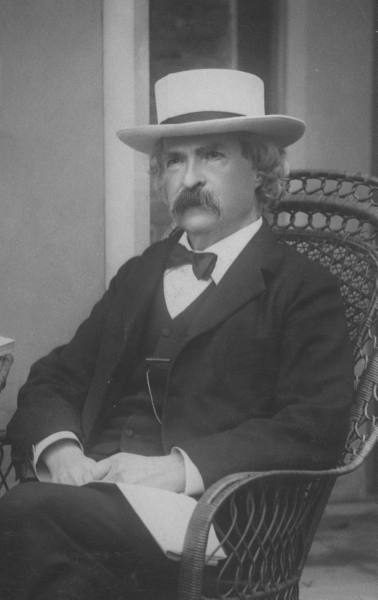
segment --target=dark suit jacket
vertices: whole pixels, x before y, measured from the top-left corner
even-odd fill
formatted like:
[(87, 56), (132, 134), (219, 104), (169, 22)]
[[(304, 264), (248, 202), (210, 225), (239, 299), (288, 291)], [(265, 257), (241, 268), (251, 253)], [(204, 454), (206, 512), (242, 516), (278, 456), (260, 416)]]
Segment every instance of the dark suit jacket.
[[(222, 476), (236, 471), (290, 468), (322, 468), (334, 462), (343, 440), (352, 394), (352, 358), (344, 321), (344, 311), (335, 280), (322, 268), (310, 262), (285, 245), (277, 243), (268, 226), (264, 225), (243, 251), (218, 285), (211, 301), (191, 324), (187, 337), (175, 351), (170, 371), (163, 413), (162, 440), (167, 454), (173, 445), (181, 447), (199, 468), (206, 486)], [(68, 344), (57, 349), (33, 365), (28, 380), (20, 392), (18, 409), (8, 428), (15, 454), (25, 456), (32, 444), (55, 431), (72, 429), (85, 443), (105, 402), (107, 390), (121, 357), (127, 369), (132, 370), (146, 316), (170, 251), (177, 237), (153, 244), (142, 256), (132, 258), (119, 271), (112, 281), (108, 290)]]

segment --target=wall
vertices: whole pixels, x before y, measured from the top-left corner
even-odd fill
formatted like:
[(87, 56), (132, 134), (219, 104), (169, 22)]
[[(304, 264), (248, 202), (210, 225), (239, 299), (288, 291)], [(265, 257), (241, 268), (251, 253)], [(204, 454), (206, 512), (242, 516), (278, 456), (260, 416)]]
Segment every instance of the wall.
[(0, 188), (1, 208), (0, 231), (1, 246), (0, 335), (16, 338), (16, 361), (1, 399), (1, 423), (5, 421), (7, 411), (14, 405), (16, 390), (25, 378), (31, 362), (57, 344), (67, 340), (104, 288), (104, 217), (102, 70), (102, 21), (101, 0), (0, 0), (0, 55), (2, 64), (0, 94)]
[(105, 233), (106, 283), (111, 278), (125, 260), (145, 249), (149, 244), (150, 213), (149, 164), (148, 156), (133, 150), (121, 142), (114, 133), (118, 130), (148, 123), (149, 117), (149, 37), (148, 33), (149, 13), (149, 0), (103, 0), (103, 63), (104, 85), (104, 144), (105, 188)]
[[(292, 168), (309, 168), (378, 174), (377, 166), (372, 163), (374, 34), (374, 0), (284, 0), (281, 27), (281, 106), (283, 111), (304, 119), (307, 124), (307, 130), (303, 139), (289, 150), (288, 156)], [(346, 478), (339, 479), (333, 494), (333, 500), (365, 499), (369, 488), (369, 461), (365, 466)]]
[[(291, 165), (297, 168), (309, 167), (368, 173), (372, 171), (371, 163), (373, 51), (374, 19), (374, 0), (286, 0), (286, 32), (284, 36), (285, 52), (283, 110), (304, 119), (308, 126), (305, 138), (290, 151)], [(374, 174), (378, 173), (375, 165)]]

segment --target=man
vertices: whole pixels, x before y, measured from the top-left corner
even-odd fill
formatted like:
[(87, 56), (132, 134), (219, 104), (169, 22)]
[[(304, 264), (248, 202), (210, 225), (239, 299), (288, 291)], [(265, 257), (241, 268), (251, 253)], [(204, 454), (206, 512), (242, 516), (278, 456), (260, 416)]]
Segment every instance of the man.
[(157, 189), (163, 193), (178, 230), (122, 266), (107, 291), (71, 341), (36, 363), (20, 393), (17, 411), (8, 428), (16, 460), (31, 459), (40, 482), (18, 486), (0, 502), (1, 549), (0, 598), (123, 598), (132, 596), (131, 574), (148, 566), (156, 573), (173, 571), (114, 483), (137, 483), (196, 496), (220, 477), (237, 471), (294, 468), (321, 469), (335, 463), (342, 443), (352, 394), (352, 364), (343, 315), (343, 307), (332, 276), (285, 246), (277, 243), (262, 216), (264, 204), (278, 197), (285, 168), (284, 148), (302, 136), (305, 125), (293, 117), (264, 115), (262, 81), (253, 75), (229, 70), (196, 70), (169, 75), (156, 84), (159, 124), (119, 131), (120, 139), (139, 151), (152, 153), (152, 168)]

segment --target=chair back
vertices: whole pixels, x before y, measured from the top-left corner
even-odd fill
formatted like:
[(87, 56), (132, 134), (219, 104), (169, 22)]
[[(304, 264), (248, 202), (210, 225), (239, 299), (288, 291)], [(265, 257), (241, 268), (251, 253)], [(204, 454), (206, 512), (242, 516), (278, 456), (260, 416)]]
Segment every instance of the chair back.
[(326, 268), (338, 279), (345, 307), (348, 330), (354, 349), (355, 379), (355, 400), (351, 415), (349, 435), (346, 442), (341, 465), (358, 467), (377, 439), (377, 426), (375, 417), (378, 400), (377, 388), (378, 378), (377, 336), (378, 316), (377, 284), (378, 278), (378, 178), (334, 172), (296, 170), (292, 172), (287, 181), (286, 190), (281, 199), (267, 216), (278, 239), (294, 247), (299, 252)]
[[(288, 179), (285, 192), (280, 201), (265, 214), (279, 241), (290, 245), (310, 259), (321, 264), (337, 277), (344, 302), (349, 334), (354, 347), (355, 397), (350, 419), (350, 427), (343, 454), (338, 465), (326, 471), (299, 471), (295, 470), (239, 473), (226, 477), (209, 488), (202, 497), (193, 516), (186, 538), (180, 578), (180, 600), (198, 600), (204, 587), (206, 597), (253, 600), (298, 600), (300, 577), (319, 522), (337, 477), (358, 467), (372, 448), (377, 438), (376, 414), (378, 377), (377, 284), (378, 276), (378, 179), (332, 172), (293, 171)], [(203, 581), (203, 559), (210, 522), (215, 526), (221, 546), (227, 551), (227, 558), (213, 575), (207, 570)]]

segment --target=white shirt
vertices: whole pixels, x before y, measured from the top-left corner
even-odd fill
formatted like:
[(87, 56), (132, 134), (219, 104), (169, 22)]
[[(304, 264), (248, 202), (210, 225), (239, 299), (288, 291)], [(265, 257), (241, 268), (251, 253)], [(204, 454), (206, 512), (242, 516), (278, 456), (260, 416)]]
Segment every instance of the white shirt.
[[(260, 228), (262, 224), (262, 217), (227, 237), (206, 248), (203, 252), (211, 252), (217, 254), (217, 260), (210, 280), (199, 280), (194, 276), (191, 264), (185, 264), (178, 267), (167, 269), (164, 274), (164, 294), (169, 314), (173, 318), (190, 305), (208, 286), (212, 281), (216, 284), (218, 284), (237, 257)], [(192, 251), (187, 234), (184, 232), (179, 241), (183, 246)]]
[[(204, 252), (214, 252), (218, 257), (211, 278), (207, 280), (198, 280), (194, 275), (191, 263), (167, 269), (164, 273), (164, 295), (168, 311), (172, 319), (184, 310), (213, 282), (217, 285), (245, 247), (258, 231), (262, 224), (262, 217), (223, 239), (208, 247)], [(47, 469), (41, 461), (38, 463), (39, 458), (44, 450), (54, 443), (62, 439), (72, 439), (82, 446), (75, 434), (69, 431), (61, 431), (46, 437), (33, 447), (33, 463), (35, 472), (40, 480), (48, 481), (49, 477)], [(188, 495), (201, 494), (204, 490), (204, 485), (200, 472), (185, 452), (179, 448), (175, 447), (171, 451), (180, 453), (184, 461), (185, 475), (185, 488), (184, 493)], [(183, 246), (192, 251), (187, 234), (183, 233), (179, 241)]]

